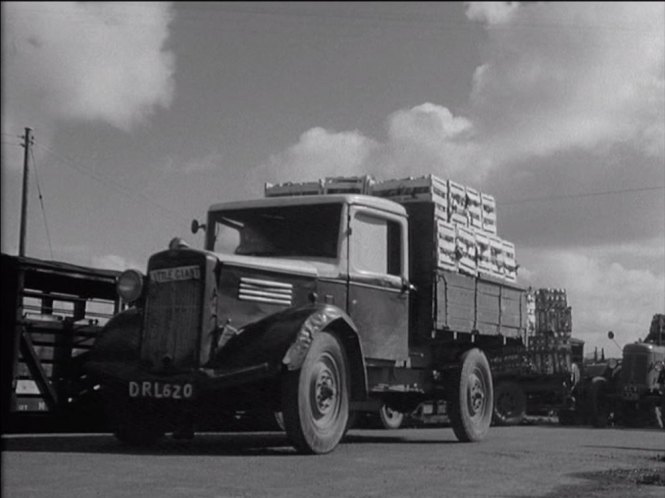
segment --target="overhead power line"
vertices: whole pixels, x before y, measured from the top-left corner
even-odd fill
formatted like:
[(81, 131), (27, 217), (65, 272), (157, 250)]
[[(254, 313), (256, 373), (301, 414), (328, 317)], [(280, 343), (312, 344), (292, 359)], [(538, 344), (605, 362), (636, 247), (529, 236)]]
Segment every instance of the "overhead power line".
[(497, 205), (512, 205), (525, 203), (554, 201), (579, 198), (629, 193), (659, 190), (665, 190), (665, 185), (661, 186), (656, 186), (631, 188), (593, 192), (557, 195), (529, 198), (513, 200), (514, 201), (497, 202)]
[(51, 239), (47, 219), (46, 212), (44, 204), (42, 192), (39, 180), (38, 170), (36, 161), (34, 155), (32, 147), (30, 150), (30, 154), (32, 158), (32, 163), (34, 167), (35, 176), (39, 199), (47, 238), (51, 259), (54, 259)]
[(135, 192), (125, 186), (120, 184), (113, 180), (98, 173), (93, 172), (82, 166), (72, 159), (63, 156), (47, 147), (37, 145), (43, 150), (50, 154), (65, 164), (75, 169), (86, 176), (87, 176), (133, 200), (143, 202), (157, 208), (170, 215), (174, 216), (174, 221), (177, 217), (178, 222), (182, 223), (182, 214), (168, 208), (156, 202), (144, 194)]

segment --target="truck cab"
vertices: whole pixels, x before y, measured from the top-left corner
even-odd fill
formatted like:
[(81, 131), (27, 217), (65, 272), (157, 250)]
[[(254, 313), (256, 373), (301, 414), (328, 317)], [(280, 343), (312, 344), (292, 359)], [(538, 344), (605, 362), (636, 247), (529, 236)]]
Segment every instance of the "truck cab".
[[(335, 306), (347, 313), (357, 328), (363, 353), (366, 358), (405, 361), (408, 357), (408, 302), (409, 290), (407, 220), (404, 208), (395, 203), (371, 196), (333, 195), (261, 199), (257, 201), (213, 205), (208, 215), (205, 249), (215, 254), (227, 268), (241, 268), (250, 280), (252, 269), (268, 271), (289, 279), (298, 274), (309, 283), (309, 294), (288, 303), (270, 302), (276, 297), (269, 288), (278, 283), (256, 282), (243, 286), (237, 302), (224, 308), (225, 315), (219, 318), (241, 325), (255, 321), (258, 315), (274, 313), (280, 306), (305, 304), (309, 301)], [(233, 285), (222, 285), (221, 290), (234, 289)]]

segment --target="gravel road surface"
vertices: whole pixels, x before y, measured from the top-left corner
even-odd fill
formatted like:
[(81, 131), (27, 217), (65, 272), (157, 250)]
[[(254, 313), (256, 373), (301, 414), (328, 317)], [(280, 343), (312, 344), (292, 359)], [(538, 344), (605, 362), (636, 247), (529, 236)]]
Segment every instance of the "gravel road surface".
[(331, 454), (319, 456), (296, 455), (282, 433), (232, 433), (200, 434), (192, 441), (184, 442), (167, 438), (158, 447), (137, 450), (122, 446), (108, 434), (62, 435), (7, 435), (2, 438), (2, 492), (7, 497), (205, 497), (287, 497), (292, 498), (329, 497), (545, 497), (554, 498), (582, 496), (604, 498), (665, 496), (665, 432), (653, 429), (597, 429), (551, 425), (493, 427), (487, 439), (481, 443), (459, 444), (449, 428), (402, 429), (394, 431), (372, 430), (351, 430), (344, 443)]

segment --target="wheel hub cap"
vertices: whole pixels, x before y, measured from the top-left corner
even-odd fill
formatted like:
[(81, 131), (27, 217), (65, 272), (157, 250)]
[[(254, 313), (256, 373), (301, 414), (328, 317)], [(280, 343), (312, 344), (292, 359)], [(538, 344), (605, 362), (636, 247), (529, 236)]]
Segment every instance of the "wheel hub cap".
[(481, 380), (477, 375), (473, 374), (470, 379), (468, 394), (468, 400), (469, 410), (473, 416), (474, 415), (482, 411), (485, 401), (485, 393), (483, 384)]
[(327, 368), (320, 371), (315, 384), (315, 391), (316, 407), (321, 414), (325, 414), (331, 410), (335, 403), (336, 392), (335, 385), (335, 381), (329, 370)]

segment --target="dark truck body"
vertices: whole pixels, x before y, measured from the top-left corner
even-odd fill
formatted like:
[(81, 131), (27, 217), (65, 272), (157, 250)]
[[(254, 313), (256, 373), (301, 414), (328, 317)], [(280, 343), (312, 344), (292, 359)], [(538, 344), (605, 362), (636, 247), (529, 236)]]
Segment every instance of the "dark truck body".
[[(526, 328), (525, 293), (519, 286), (494, 279), (460, 274), (436, 268), (433, 204), (425, 202), (403, 206), (388, 200), (363, 195), (332, 195), (265, 199), (211, 206), (207, 222), (206, 250), (196, 250), (174, 240), (169, 249), (151, 256), (144, 279), (145, 288), (134, 307), (110, 321), (92, 353), (86, 369), (99, 380), (118, 419), (117, 436), (135, 442), (184, 426), (199, 429), (220, 425), (232, 411), (259, 409), (284, 412), (286, 431), (297, 449), (320, 454), (332, 450), (346, 430), (347, 411), (385, 404), (402, 412), (413, 410), (422, 400), (442, 398), (458, 410), (453, 427), (460, 440), (479, 440), (486, 433), (491, 415), (492, 386), (485, 354), (522, 339)], [(231, 227), (243, 227), (233, 255), (217, 247)], [(255, 248), (265, 244), (265, 237), (280, 248), (281, 254), (257, 254)], [(310, 426), (303, 408), (309, 402), (314, 413)], [(288, 251), (293, 244), (304, 247), (299, 255)]]

